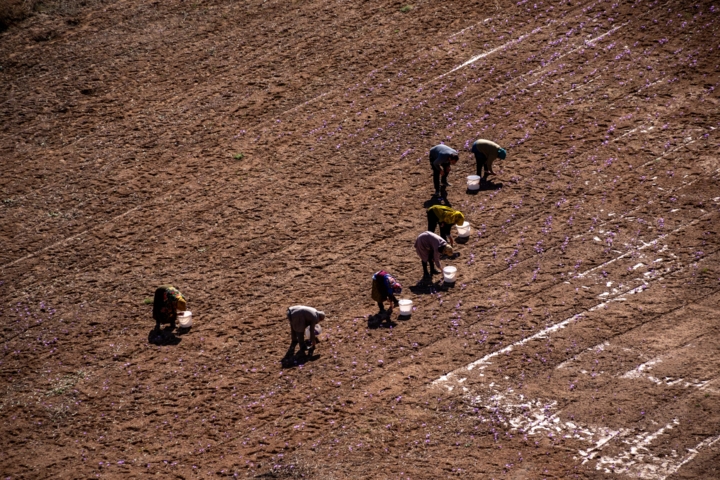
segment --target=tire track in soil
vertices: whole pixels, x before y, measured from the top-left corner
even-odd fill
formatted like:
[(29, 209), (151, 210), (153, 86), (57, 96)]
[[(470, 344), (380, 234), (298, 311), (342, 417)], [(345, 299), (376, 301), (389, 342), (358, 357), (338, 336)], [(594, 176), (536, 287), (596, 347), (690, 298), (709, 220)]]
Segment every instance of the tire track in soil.
[[(522, 390), (532, 398), (533, 395), (541, 395), (543, 398), (542, 402), (546, 404), (553, 403), (553, 415), (548, 417), (547, 413), (537, 416), (537, 420), (519, 430), (521, 433), (525, 428), (525, 431), (537, 435), (539, 430), (541, 432), (553, 431), (557, 428), (555, 424), (562, 411), (563, 416), (571, 420), (577, 424), (575, 418), (579, 419), (583, 416), (587, 416), (587, 410), (583, 415), (583, 409), (588, 409), (580, 403), (578, 397), (582, 397), (582, 391), (578, 396), (578, 392), (572, 393), (567, 393), (566, 387), (556, 387), (554, 391), (548, 392), (545, 385), (536, 385), (534, 386), (522, 386)], [(583, 351), (580, 355), (585, 355), (589, 353), (595, 353), (596, 355), (603, 352), (600, 358), (604, 362), (598, 369), (596, 360), (595, 365), (588, 366), (587, 369), (596, 372), (591, 376), (595, 379), (596, 373), (599, 375), (607, 374), (607, 359), (608, 353), (614, 352), (608, 348), (608, 345), (616, 345), (615, 340), (621, 336), (629, 336), (636, 332), (635, 337), (642, 335), (644, 339), (648, 336), (648, 332), (643, 333), (637, 331), (642, 329), (646, 330), (654, 324), (661, 324), (664, 320), (667, 324), (670, 320), (666, 317), (671, 316), (682, 318), (687, 318), (679, 314), (681, 311), (690, 309), (695, 304), (701, 304), (714, 305), (710, 300), (713, 296), (717, 297), (717, 289), (713, 292), (705, 292), (705, 297), (695, 301), (689, 300), (684, 304), (670, 311), (655, 315), (653, 319), (643, 322), (638, 325), (634, 324), (626, 331), (619, 333), (615, 332), (613, 336), (607, 337), (601, 347), (595, 346)], [(681, 417), (687, 417), (693, 409), (688, 407), (688, 403), (692, 400), (694, 393), (692, 389), (684, 388), (678, 389), (674, 387), (670, 386), (674, 395), (671, 401), (673, 406), (660, 408), (652, 407), (653, 412), (651, 417), (647, 417), (651, 423), (655, 425), (671, 422), (668, 424), (683, 425), (672, 435), (672, 441), (677, 442), (680, 440), (677, 434), (682, 432), (686, 428), (685, 423), (685, 418), (678, 422), (677, 415)], [(484, 383), (486, 387), (488, 383), (492, 387), (496, 382), (503, 387), (497, 386), (493, 389), (491, 387), (491, 393), (484, 393), (476, 398), (469, 394), (465, 394), (466, 399), (468, 406), (481, 406), (475, 402), (485, 402), (487, 398), (495, 398), (502, 399), (503, 392), (507, 391), (507, 396), (517, 396), (513, 391), (512, 385), (502, 379), (501, 376), (494, 376), (492, 371), (488, 371)], [(647, 478), (662, 478), (660, 473), (656, 471), (667, 471), (672, 470), (672, 464), (669, 468), (666, 461), (662, 466), (658, 465), (663, 462), (657, 460), (658, 457), (654, 457), (650, 456), (648, 463), (642, 464), (645, 466), (640, 466), (632, 460), (628, 460), (627, 455), (623, 454), (618, 458), (626, 460), (621, 460), (621, 467), (623, 462), (629, 462), (629, 469), (634, 470), (648, 468), (651, 472), (655, 471), (656, 473), (648, 473)], [(620, 375), (614, 375), (609, 380), (606, 376), (604, 381), (592, 381), (594, 388), (589, 389), (593, 394), (593, 400), (598, 395), (597, 391), (600, 386), (604, 387), (610, 384), (621, 382), (623, 377), (617, 378)], [(616, 435), (612, 438), (613, 442), (619, 441), (633, 445), (633, 443), (629, 441), (628, 436), (632, 430), (620, 428), (616, 431)], [(499, 408), (509, 415), (515, 415), (521, 412), (513, 405), (504, 406), (502, 400), (494, 400), (494, 408)], [(684, 443), (689, 449), (697, 443), (696, 437), (691, 433), (686, 431)], [(617, 398), (617, 389), (613, 389), (615, 392), (610, 400), (610, 405), (614, 403), (622, 406), (623, 402), (627, 403), (627, 399)], [(618, 419), (611, 416), (611, 423), (607, 424), (610, 430), (616, 429), (620, 426), (627, 424), (622, 421), (618, 423)], [(570, 391), (573, 391), (573, 386), (584, 381), (580, 378), (572, 378), (565, 383), (565, 385), (571, 385)], [(584, 457), (583, 464), (595, 455), (587, 455), (594, 449), (586, 450), (584, 454), (582, 449), (579, 453)], [(533, 408), (533, 402), (523, 401), (521, 397), (518, 402), (527, 406), (522, 408)], [(660, 396), (657, 390), (651, 392), (647, 392), (649, 400)], [(598, 469), (600, 469), (600, 465), (609, 463), (611, 457), (606, 457), (603, 459), (599, 459)], [(572, 332), (567, 332), (561, 337), (561, 341), (572, 335)], [(585, 434), (597, 435), (597, 433), (592, 433), (593, 429), (591, 427), (590, 431), (585, 430)], [(579, 428), (571, 423), (567, 424), (577, 432)], [(597, 451), (608, 446), (604, 444), (598, 444)], [(652, 399), (648, 402), (645, 402), (648, 410), (653, 403)], [(552, 344), (556, 350), (563, 346), (556, 343)], [(642, 435), (638, 435), (638, 441), (646, 441)], [(643, 462), (643, 455), (638, 455), (638, 462)], [(609, 397), (609, 393), (600, 393), (601, 398), (603, 396)], [(671, 339), (666, 335), (662, 334), (659, 338)], [(711, 329), (706, 329), (705, 335), (711, 334)], [(521, 424), (526, 424), (526, 420), (519, 420)], [(630, 342), (629, 345), (637, 345), (637, 342)], [(518, 430), (518, 426), (514, 424), (513, 429)], [(491, 411), (490, 407), (481, 407)], [(581, 438), (576, 435), (572, 435), (573, 438)], [(584, 448), (581, 441), (578, 446)], [(531, 384), (532, 374), (528, 379)], [(676, 271), (672, 275), (674, 276), (680, 272)], [(568, 329), (576, 328), (575, 324)], [(617, 358), (613, 358), (613, 362), (617, 362)], [(582, 377), (590, 381), (590, 377)], [(661, 417), (658, 417), (658, 409), (660, 412)], [(523, 353), (523, 358), (526, 358), (526, 353)], [(658, 427), (650, 427), (649, 430), (651, 430)], [(647, 347), (639, 347), (640, 348), (647, 350)], [(560, 423), (561, 429), (565, 424)], [(674, 328), (678, 329), (678, 325), (674, 325)], [(659, 332), (655, 328), (656, 336)], [(557, 397), (557, 401), (550, 400)], [(589, 372), (582, 371), (583, 375)], [(555, 385), (560, 385), (560, 382), (556, 382)], [(564, 412), (569, 407), (570, 411)], [(657, 466), (652, 466), (654, 461)], [(511, 424), (517, 420), (511, 420)], [(672, 411), (667, 412), (669, 407)], [(606, 439), (600, 442), (606, 442)], [(621, 472), (618, 469), (616, 473)], [(566, 398), (569, 394), (570, 398)], [(663, 410), (667, 411), (663, 414)], [(527, 412), (523, 415), (527, 416)], [(532, 418), (532, 414), (528, 417)], [(680, 462), (680, 458), (676, 463)], [(550, 344), (550, 339), (547, 343)], [(569, 436), (564, 437), (569, 439)], [(607, 470), (606, 473), (611, 473)], [(623, 350), (630, 350), (626, 348)], [(518, 418), (522, 419), (522, 416)]]
[[(266, 122), (268, 121), (267, 119)], [(107, 167), (106, 166), (106, 168), (107, 168)], [(67, 181), (66, 180), (66, 182), (67, 182)]]

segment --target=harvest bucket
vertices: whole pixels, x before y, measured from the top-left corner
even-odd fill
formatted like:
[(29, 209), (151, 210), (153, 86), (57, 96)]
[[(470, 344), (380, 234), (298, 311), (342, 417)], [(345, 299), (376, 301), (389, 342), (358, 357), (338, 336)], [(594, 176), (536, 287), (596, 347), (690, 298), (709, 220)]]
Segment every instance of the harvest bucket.
[(192, 311), (187, 311), (177, 312), (177, 320), (180, 328), (189, 328), (193, 325), (192, 316)]
[(403, 316), (410, 316), (412, 312), (413, 301), (409, 299), (401, 299), (398, 301), (399, 307), (399, 314)]
[(470, 235), (471, 229), (469, 222), (465, 222), (461, 225), (456, 226), (458, 235), (460, 237), (467, 237)]
[[(316, 325), (315, 328), (315, 335), (316, 337), (320, 335), (322, 331), (322, 329), (320, 325)], [(307, 326), (305, 330), (305, 338), (306, 340), (310, 340), (310, 326)]]
[(480, 181), (481, 177), (477, 175), (469, 175), (471, 176), (467, 176), (467, 186), (468, 190), (479, 190), (480, 186)]
[(456, 279), (457, 269), (456, 267), (452, 266), (447, 266), (443, 268), (444, 283), (454, 283)]

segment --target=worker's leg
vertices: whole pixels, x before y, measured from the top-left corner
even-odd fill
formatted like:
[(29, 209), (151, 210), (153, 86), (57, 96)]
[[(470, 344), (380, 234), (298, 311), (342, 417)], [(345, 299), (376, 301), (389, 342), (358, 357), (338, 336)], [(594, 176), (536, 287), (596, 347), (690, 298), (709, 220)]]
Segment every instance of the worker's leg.
[(432, 275), (436, 275), (440, 273), (436, 269), (435, 264), (433, 260), (434, 256), (434, 251), (431, 249), (429, 252), (429, 257), (430, 274)]
[(304, 331), (302, 332), (294, 332), (295, 337), (295, 341), (300, 344), (299, 354), (300, 353), (304, 353), (307, 349), (305, 338)]
[(430, 271), (428, 269), (428, 262), (424, 261), (422, 261), (422, 262), (424, 277), (431, 277)]
[(285, 356), (287, 358), (291, 357), (294, 353), (295, 348), (298, 344), (299, 343), (296, 337), (296, 332), (295, 333), (291, 326), (291, 344)]
[(431, 166), (433, 174), (433, 183), (436, 195), (439, 195), (440, 191), (440, 180), (441, 168), (434, 165), (433, 165), (431, 161)]
[(434, 213), (428, 210), (427, 213), (427, 218), (428, 224), (427, 231), (434, 232), (436, 227), (438, 223), (438, 219)]
[(382, 313), (385, 311), (384, 302), (382, 301), (378, 301), (377, 303), (379, 308), (379, 312)]
[(485, 164), (485, 155), (479, 152), (474, 152), (475, 154), (475, 174), (479, 177), (483, 176), (482, 175), (482, 171), (483, 167)]
[(440, 235), (445, 241), (449, 241), (447, 237), (450, 237), (452, 225), (450, 224), (444, 224), (440, 226)]
[(440, 181), (441, 169), (438, 167), (433, 167), (433, 183), (435, 191), (436, 194), (440, 194)]

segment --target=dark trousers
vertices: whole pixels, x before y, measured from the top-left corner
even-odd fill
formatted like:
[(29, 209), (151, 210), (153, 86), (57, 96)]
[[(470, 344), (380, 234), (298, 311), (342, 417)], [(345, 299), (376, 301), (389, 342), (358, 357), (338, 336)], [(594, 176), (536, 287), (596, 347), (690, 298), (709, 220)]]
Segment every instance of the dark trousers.
[(447, 174), (444, 168), (440, 166), (435, 166), (431, 158), (430, 162), (433, 173), (433, 182), (436, 194), (440, 192), (440, 188), (441, 176), (442, 174), (442, 182), (447, 184)]
[(290, 311), (289, 308), (286, 317), (290, 324), (291, 336), (291, 344), (285, 356), (288, 357), (293, 356), (295, 348), (299, 343), (301, 347), (300, 352), (305, 351), (306, 347), (305, 343), (304, 330), (300, 332), (295, 331), (292, 327), (290, 315)]
[(441, 273), (437, 271), (434, 264), (432, 260), (428, 262), (422, 260), (423, 272), (425, 276), (430, 276), (433, 274), (437, 274)]
[(436, 270), (435, 265), (433, 260), (434, 256), (434, 250), (430, 249), (428, 253), (429, 253), (429, 261), (421, 261), (423, 268), (423, 272), (425, 276), (431, 276), (432, 274), (436, 274), (440, 273)]
[(306, 351), (304, 332), (296, 332), (291, 327), (291, 344), (285, 356), (288, 357), (293, 356), (295, 348), (299, 343), (301, 347), (300, 352)]
[(385, 312), (384, 302), (389, 300), (389, 301), (393, 302), (391, 303), (397, 305), (397, 300), (394, 296), (394, 294), (389, 294), (391, 295), (385, 295), (381, 296), (382, 300), (378, 301), (377, 302), (379, 309), (379, 313), (381, 313)]
[[(481, 176), (485, 180), (489, 174), (489, 170), (488, 166), (487, 157), (482, 153), (478, 152), (474, 153), (476, 161), (476, 175)], [(485, 175), (482, 174), (483, 168), (485, 171)]]
[(444, 224), (439, 221), (436, 215), (432, 212), (428, 210), (427, 213), (428, 226), (427, 230), (431, 232), (435, 232), (436, 227), (440, 224), (440, 236), (446, 241), (448, 241), (448, 236), (450, 235), (452, 226), (451, 224)]

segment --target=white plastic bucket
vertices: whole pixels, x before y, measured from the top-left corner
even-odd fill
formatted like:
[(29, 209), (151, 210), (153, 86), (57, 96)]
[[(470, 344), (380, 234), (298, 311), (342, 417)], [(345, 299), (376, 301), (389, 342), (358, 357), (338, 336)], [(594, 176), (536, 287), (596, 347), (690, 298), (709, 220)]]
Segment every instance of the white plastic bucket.
[(192, 312), (187, 310), (182, 312), (177, 312), (177, 320), (180, 328), (189, 328), (193, 325), (192, 316)]
[(447, 266), (443, 268), (443, 270), (444, 282), (449, 283), (454, 283), (456, 279), (457, 272), (457, 268), (453, 266)]
[(470, 235), (471, 229), (469, 222), (464, 222), (462, 225), (456, 226), (458, 235), (460, 237), (467, 237)]
[(477, 175), (469, 175), (471, 176), (467, 176), (467, 188), (470, 190), (479, 190), (480, 186), (480, 181), (481, 177)]
[(407, 316), (411, 315), (412, 311), (413, 301), (409, 299), (401, 299), (398, 301), (399, 307), (399, 314), (402, 315)]
[[(305, 330), (305, 338), (306, 340), (310, 340), (311, 336), (310, 327), (309, 325)], [(316, 325), (315, 328), (315, 336), (317, 337), (322, 333), (322, 329), (320, 325)]]

